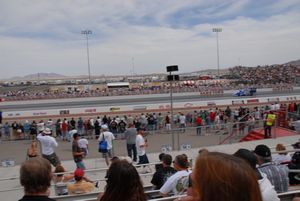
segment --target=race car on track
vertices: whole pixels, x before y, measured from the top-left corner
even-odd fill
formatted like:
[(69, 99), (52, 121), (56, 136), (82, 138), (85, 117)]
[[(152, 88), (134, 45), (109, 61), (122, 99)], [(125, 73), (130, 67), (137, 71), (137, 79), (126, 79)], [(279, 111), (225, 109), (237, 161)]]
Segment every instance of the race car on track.
[(256, 88), (247, 88), (243, 89), (240, 89), (233, 94), (236, 96), (254, 96), (252, 95), (256, 94)]

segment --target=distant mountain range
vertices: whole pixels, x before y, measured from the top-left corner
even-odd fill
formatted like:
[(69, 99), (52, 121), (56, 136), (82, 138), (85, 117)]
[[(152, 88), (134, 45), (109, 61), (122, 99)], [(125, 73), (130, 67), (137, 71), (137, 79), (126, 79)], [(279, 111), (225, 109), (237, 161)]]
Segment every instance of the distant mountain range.
[(53, 79), (60, 78), (64, 78), (67, 76), (63, 75), (54, 73), (38, 73), (34, 74), (30, 74), (22, 77), (20, 76), (13, 77), (8, 80), (27, 80), (44, 79)]
[[(21, 80), (26, 80), (49, 79), (54, 79), (67, 78), (71, 76), (67, 76), (55, 73), (37, 73), (35, 74), (31, 74), (21, 77), (23, 76), (18, 76), (10, 78), (8, 79), (12, 81)], [(200, 74), (213, 75), (217, 73), (217, 69), (207, 69), (205, 70), (197, 71), (186, 73), (182, 73), (182, 75), (191, 74)], [(287, 65), (292, 65), (299, 66), (300, 68), (300, 59), (296, 60), (285, 63)], [(227, 71), (228, 73), (228, 69), (220, 69), (220, 74), (226, 74)], [(82, 75), (83, 76), (75, 76), (78, 77), (87, 77)]]

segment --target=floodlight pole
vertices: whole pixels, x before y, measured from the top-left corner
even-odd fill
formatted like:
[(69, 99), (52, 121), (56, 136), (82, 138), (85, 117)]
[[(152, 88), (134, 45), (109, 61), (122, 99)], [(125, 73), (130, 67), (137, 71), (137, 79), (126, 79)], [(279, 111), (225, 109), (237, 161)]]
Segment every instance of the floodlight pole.
[(221, 31), (222, 33), (222, 28), (213, 28), (212, 31), (216, 33), (217, 47), (217, 67), (218, 69), (217, 70), (218, 78), (220, 78), (219, 65), (219, 39), (218, 35)]
[[(171, 106), (170, 104), (171, 114), (170, 123), (171, 127), (172, 141), (172, 147), (174, 151), (175, 149), (175, 140), (174, 131), (173, 124), (174, 126), (173, 118), (174, 114), (173, 116), (173, 81), (175, 80), (179, 80), (179, 76), (177, 75), (172, 75), (173, 70), (174, 71), (178, 71), (178, 66), (176, 65), (172, 65), (174, 66), (166, 66), (167, 72), (169, 72), (168, 79), (170, 86), (170, 100)], [(178, 144), (178, 148), (179, 150), (179, 146)], [(179, 140), (178, 141), (179, 143)]]
[(84, 30), (80, 33), (83, 34), (86, 36), (87, 54), (88, 70), (88, 79), (90, 85), (91, 83), (91, 77), (90, 68), (89, 53), (89, 48), (88, 35), (93, 33), (92, 32), (91, 30)]
[[(170, 121), (171, 127), (172, 141), (172, 145), (174, 151), (175, 149), (175, 139), (173, 127), (174, 124), (173, 119), (173, 80), (170, 80), (170, 102), (171, 116)], [(172, 72), (169, 72), (169, 75), (172, 76)]]

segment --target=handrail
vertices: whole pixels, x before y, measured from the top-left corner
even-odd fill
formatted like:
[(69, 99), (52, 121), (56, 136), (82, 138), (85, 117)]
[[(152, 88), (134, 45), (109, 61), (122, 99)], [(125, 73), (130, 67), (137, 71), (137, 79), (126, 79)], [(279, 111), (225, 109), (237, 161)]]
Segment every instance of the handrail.
[[(25, 189), (24, 188), (20, 186), (20, 187), (13, 188), (7, 189), (0, 189), (0, 194), (1, 192), (5, 192), (19, 190)], [(139, 177), (144, 177), (153, 175), (155, 173), (153, 172), (149, 173), (142, 173), (138, 174), (141, 176)], [(94, 180), (90, 180), (93, 182), (102, 182), (107, 180), (105, 179), (98, 179)], [(57, 184), (54, 184), (52, 181), (51, 186), (52, 187), (53, 187)], [(150, 186), (148, 185), (146, 186), (143, 187), (146, 188)]]
[(174, 195), (176, 196), (165, 197), (163, 198), (151, 199), (148, 201), (172, 201), (178, 198), (185, 197), (188, 195)]
[[(75, 200), (73, 199), (74, 197), (81, 198), (79, 197), (83, 198), (91, 199), (96, 199), (99, 194), (100, 193), (103, 191), (94, 191), (94, 192), (79, 194), (62, 195), (60, 196), (52, 196), (51, 198), (56, 200), (57, 201), (62, 201)], [(147, 190), (149, 191), (145, 191), (146, 196), (147, 195), (159, 193), (159, 190)], [(83, 199), (85, 200), (87, 199)]]
[[(87, 172), (102, 171), (106, 171), (110, 168), (107, 167), (105, 168), (95, 168), (87, 169), (86, 168), (85, 173)], [(140, 164), (134, 164), (133, 166), (137, 168), (138, 167), (144, 166), (148, 166), (152, 165), (161, 164), (161, 162), (152, 162), (154, 163)], [(10, 177), (8, 178), (0, 178), (0, 183), (1, 181), (14, 180), (19, 179), (19, 177)], [(73, 171), (68, 171), (64, 172), (58, 173), (53, 173), (54, 175), (65, 174), (71, 174), (75, 172)], [(148, 173), (140, 173), (140, 175), (148, 176), (147, 175)]]
[(298, 190), (293, 190), (281, 193), (276, 194), (280, 197), (282, 196), (295, 194), (300, 193), (300, 189)]

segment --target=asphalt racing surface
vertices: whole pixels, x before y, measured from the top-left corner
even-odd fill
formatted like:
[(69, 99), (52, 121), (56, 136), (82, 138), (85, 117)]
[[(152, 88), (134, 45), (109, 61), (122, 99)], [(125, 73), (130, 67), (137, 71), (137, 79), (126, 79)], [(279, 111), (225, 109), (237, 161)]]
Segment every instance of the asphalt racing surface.
[[(101, 97), (94, 97), (61, 99), (45, 100), (16, 101), (2, 103), (0, 107), (2, 111), (8, 112), (11, 111), (36, 110), (40, 110), (41, 108), (48, 109), (58, 109), (73, 108), (90, 107), (118, 105), (131, 105), (135, 104), (156, 103), (170, 102), (170, 94), (153, 94), (151, 95), (145, 95), (123, 96)], [(230, 92), (225, 92), (224, 94), (207, 96), (208, 95), (201, 95), (197, 93), (185, 93), (181, 94), (173, 93), (173, 102), (198, 101), (210, 101), (224, 99), (242, 99), (246, 97), (236, 97)], [(259, 91), (253, 96), (247, 96), (248, 97), (258, 98), (263, 97), (275, 97), (287, 95), (291, 96), (300, 94), (300, 90), (298, 89), (291, 92), (284, 92), (280, 91), (276, 92), (271, 91)]]

